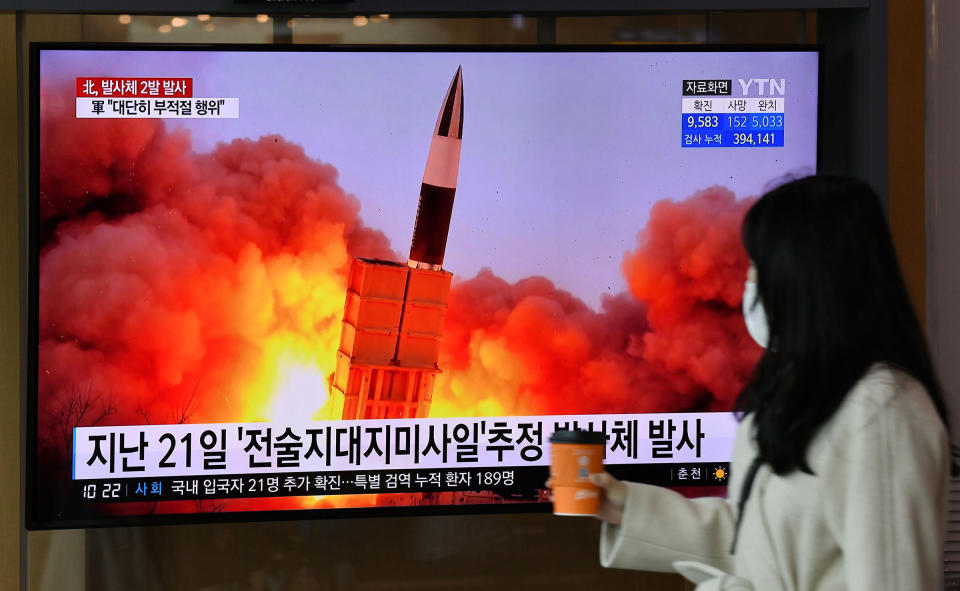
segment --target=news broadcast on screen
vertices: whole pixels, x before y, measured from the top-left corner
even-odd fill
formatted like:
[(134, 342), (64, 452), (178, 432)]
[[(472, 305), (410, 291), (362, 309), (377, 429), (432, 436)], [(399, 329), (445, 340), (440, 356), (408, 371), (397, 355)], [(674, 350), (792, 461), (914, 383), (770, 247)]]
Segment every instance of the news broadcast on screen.
[(732, 406), (762, 352), (745, 329), (740, 302), (748, 263), (739, 235), (745, 210), (772, 184), (817, 170), (819, 53), (815, 49), (523, 48), (353, 47), (41, 46), (34, 71), (30, 355), (29, 448), (30, 523), (37, 528), (275, 517), (547, 510), (551, 434), (560, 429), (603, 432), (606, 465), (614, 475), (671, 487), (689, 496), (715, 494), (726, 486), (736, 421)]

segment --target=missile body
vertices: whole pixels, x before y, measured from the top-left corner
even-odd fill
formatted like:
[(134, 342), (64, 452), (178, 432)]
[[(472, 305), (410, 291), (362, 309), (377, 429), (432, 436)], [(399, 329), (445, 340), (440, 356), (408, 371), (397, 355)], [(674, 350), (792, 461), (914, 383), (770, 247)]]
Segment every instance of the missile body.
[(463, 93), (461, 67), (457, 71), (447, 91), (442, 108), (439, 114), (432, 139), (422, 183), (415, 225), (408, 263), (409, 267), (439, 270), (442, 266), (456, 189), (462, 140), (463, 110)]

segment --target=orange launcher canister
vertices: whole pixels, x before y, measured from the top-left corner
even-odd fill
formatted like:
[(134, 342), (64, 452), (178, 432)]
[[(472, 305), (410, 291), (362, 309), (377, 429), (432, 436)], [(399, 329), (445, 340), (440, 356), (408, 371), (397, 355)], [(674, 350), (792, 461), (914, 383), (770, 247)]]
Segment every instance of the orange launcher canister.
[(589, 481), (589, 474), (602, 472), (605, 453), (605, 437), (603, 433), (593, 432), (560, 430), (551, 435), (551, 465), (550, 472), (553, 486), (554, 514), (568, 516), (593, 516), (597, 513), (601, 490)]

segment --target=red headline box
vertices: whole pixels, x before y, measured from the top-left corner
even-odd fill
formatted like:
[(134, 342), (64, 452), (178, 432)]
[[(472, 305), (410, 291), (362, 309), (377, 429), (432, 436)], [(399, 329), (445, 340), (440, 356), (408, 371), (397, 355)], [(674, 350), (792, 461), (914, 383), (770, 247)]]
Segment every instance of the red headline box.
[(104, 77), (76, 77), (76, 97), (110, 97), (133, 98), (165, 97), (178, 98), (188, 98), (193, 97), (192, 78), (126, 78)]

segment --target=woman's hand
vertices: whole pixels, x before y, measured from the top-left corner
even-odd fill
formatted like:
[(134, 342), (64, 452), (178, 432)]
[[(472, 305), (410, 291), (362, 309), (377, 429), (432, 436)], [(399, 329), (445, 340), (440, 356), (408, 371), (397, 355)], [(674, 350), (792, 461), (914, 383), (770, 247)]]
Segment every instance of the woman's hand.
[[(589, 475), (590, 482), (601, 489), (601, 497), (596, 517), (601, 520), (614, 525), (620, 524), (625, 503), (627, 490), (626, 485), (605, 472)], [(545, 487), (552, 490), (553, 481), (551, 477), (545, 482)], [(551, 494), (550, 501), (554, 500)]]
[(601, 498), (597, 514), (597, 518), (610, 524), (618, 526), (621, 522), (628, 489), (624, 483), (614, 478), (607, 471), (589, 475), (590, 482), (601, 489)]

